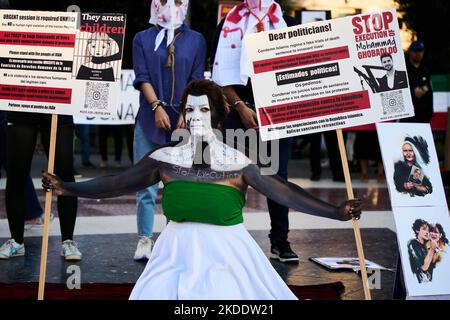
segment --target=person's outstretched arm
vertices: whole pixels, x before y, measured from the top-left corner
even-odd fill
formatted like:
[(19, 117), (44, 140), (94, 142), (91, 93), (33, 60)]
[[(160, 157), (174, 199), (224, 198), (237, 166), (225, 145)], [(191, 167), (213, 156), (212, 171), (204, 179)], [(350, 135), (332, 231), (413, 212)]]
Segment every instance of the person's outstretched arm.
[(266, 175), (261, 175), (259, 167), (253, 164), (246, 167), (243, 172), (244, 181), (258, 191), (279, 204), (289, 207), (301, 212), (316, 216), (324, 217), (336, 220), (347, 221), (354, 217), (358, 220), (361, 213), (361, 201), (356, 199), (345, 201), (339, 206), (335, 206), (314, 197), (298, 186), (285, 180), (278, 176), (274, 175), (270, 176)]
[(60, 196), (77, 196), (97, 199), (114, 197), (139, 191), (160, 181), (158, 161), (146, 156), (140, 162), (126, 170), (118, 174), (98, 177), (85, 182), (76, 183), (74, 182), (64, 182), (56, 176), (43, 171), (42, 176), (42, 185), (45, 191), (52, 189), (55, 195)]

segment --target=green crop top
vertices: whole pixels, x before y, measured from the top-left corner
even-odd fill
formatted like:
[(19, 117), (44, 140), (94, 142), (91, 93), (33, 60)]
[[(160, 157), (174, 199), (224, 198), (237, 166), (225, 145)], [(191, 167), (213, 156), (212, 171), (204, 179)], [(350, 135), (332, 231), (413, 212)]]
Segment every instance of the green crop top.
[(165, 184), (162, 199), (162, 206), (164, 215), (170, 220), (177, 222), (188, 221), (227, 226), (239, 224), (243, 222), (242, 209), (245, 203), (245, 197), (243, 193), (233, 187), (219, 184), (181, 180), (174, 180)]

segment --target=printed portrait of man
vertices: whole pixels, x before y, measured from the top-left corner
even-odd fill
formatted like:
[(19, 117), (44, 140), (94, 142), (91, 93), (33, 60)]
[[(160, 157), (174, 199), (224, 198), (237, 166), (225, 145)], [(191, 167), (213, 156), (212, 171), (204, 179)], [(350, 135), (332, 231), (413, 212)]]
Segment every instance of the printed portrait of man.
[(383, 77), (377, 78), (378, 84), (378, 92), (381, 92), (406, 88), (408, 87), (407, 75), (406, 71), (399, 71), (394, 68), (394, 63), (393, 58), (391, 54), (384, 54), (380, 56), (380, 60), (383, 68), (385, 69), (386, 73)]

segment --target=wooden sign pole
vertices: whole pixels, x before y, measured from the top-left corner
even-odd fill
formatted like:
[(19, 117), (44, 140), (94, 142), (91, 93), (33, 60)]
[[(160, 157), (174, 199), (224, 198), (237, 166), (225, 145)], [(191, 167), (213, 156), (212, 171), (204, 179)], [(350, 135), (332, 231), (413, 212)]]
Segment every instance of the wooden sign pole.
[[(45, 202), (44, 219), (44, 225), (42, 239), (41, 259), (40, 264), (39, 286), (38, 295), (38, 300), (43, 300), (44, 298), (46, 271), (47, 262), (48, 244), (50, 217), (52, 198), (52, 191), (48, 191), (50, 192), (46, 192)], [(55, 151), (56, 143), (58, 114), (52, 114), (51, 125), (50, 144), (49, 148), (48, 169), (49, 174), (53, 174), (54, 170)]]
[[(359, 223), (357, 219), (352, 219), (352, 221), (355, 237), (357, 247), (358, 257), (360, 265), (363, 284), (364, 294), (366, 300), (371, 300), (371, 295), (369, 287), (367, 272), (366, 268), (362, 242)], [(347, 157), (343, 134), (341, 129), (337, 129), (336, 131), (341, 158), (345, 180), (346, 185), (347, 195), (349, 200), (354, 199), (354, 197), (350, 174), (349, 170)]]

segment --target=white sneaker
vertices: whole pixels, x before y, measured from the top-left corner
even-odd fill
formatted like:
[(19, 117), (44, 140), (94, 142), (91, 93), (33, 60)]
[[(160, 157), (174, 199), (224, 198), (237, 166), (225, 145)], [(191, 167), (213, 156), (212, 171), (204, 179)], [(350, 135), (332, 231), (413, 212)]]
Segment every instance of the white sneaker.
[(101, 161), (99, 167), (102, 168), (107, 168), (108, 166), (107, 162), (103, 161)]
[(16, 243), (14, 239), (11, 239), (7, 241), (0, 247), (0, 259), (8, 259), (12, 257), (23, 256), (25, 255), (25, 249), (24, 244), (20, 244)]
[(151, 238), (145, 236), (141, 236), (138, 242), (136, 250), (134, 256), (134, 260), (147, 260), (150, 258), (154, 242)]
[(77, 245), (74, 241), (70, 240), (65, 240), (62, 244), (61, 254), (65, 259), (66, 260), (70, 261), (77, 260), (77, 261), (81, 260), (82, 256), (81, 252), (78, 249)]

